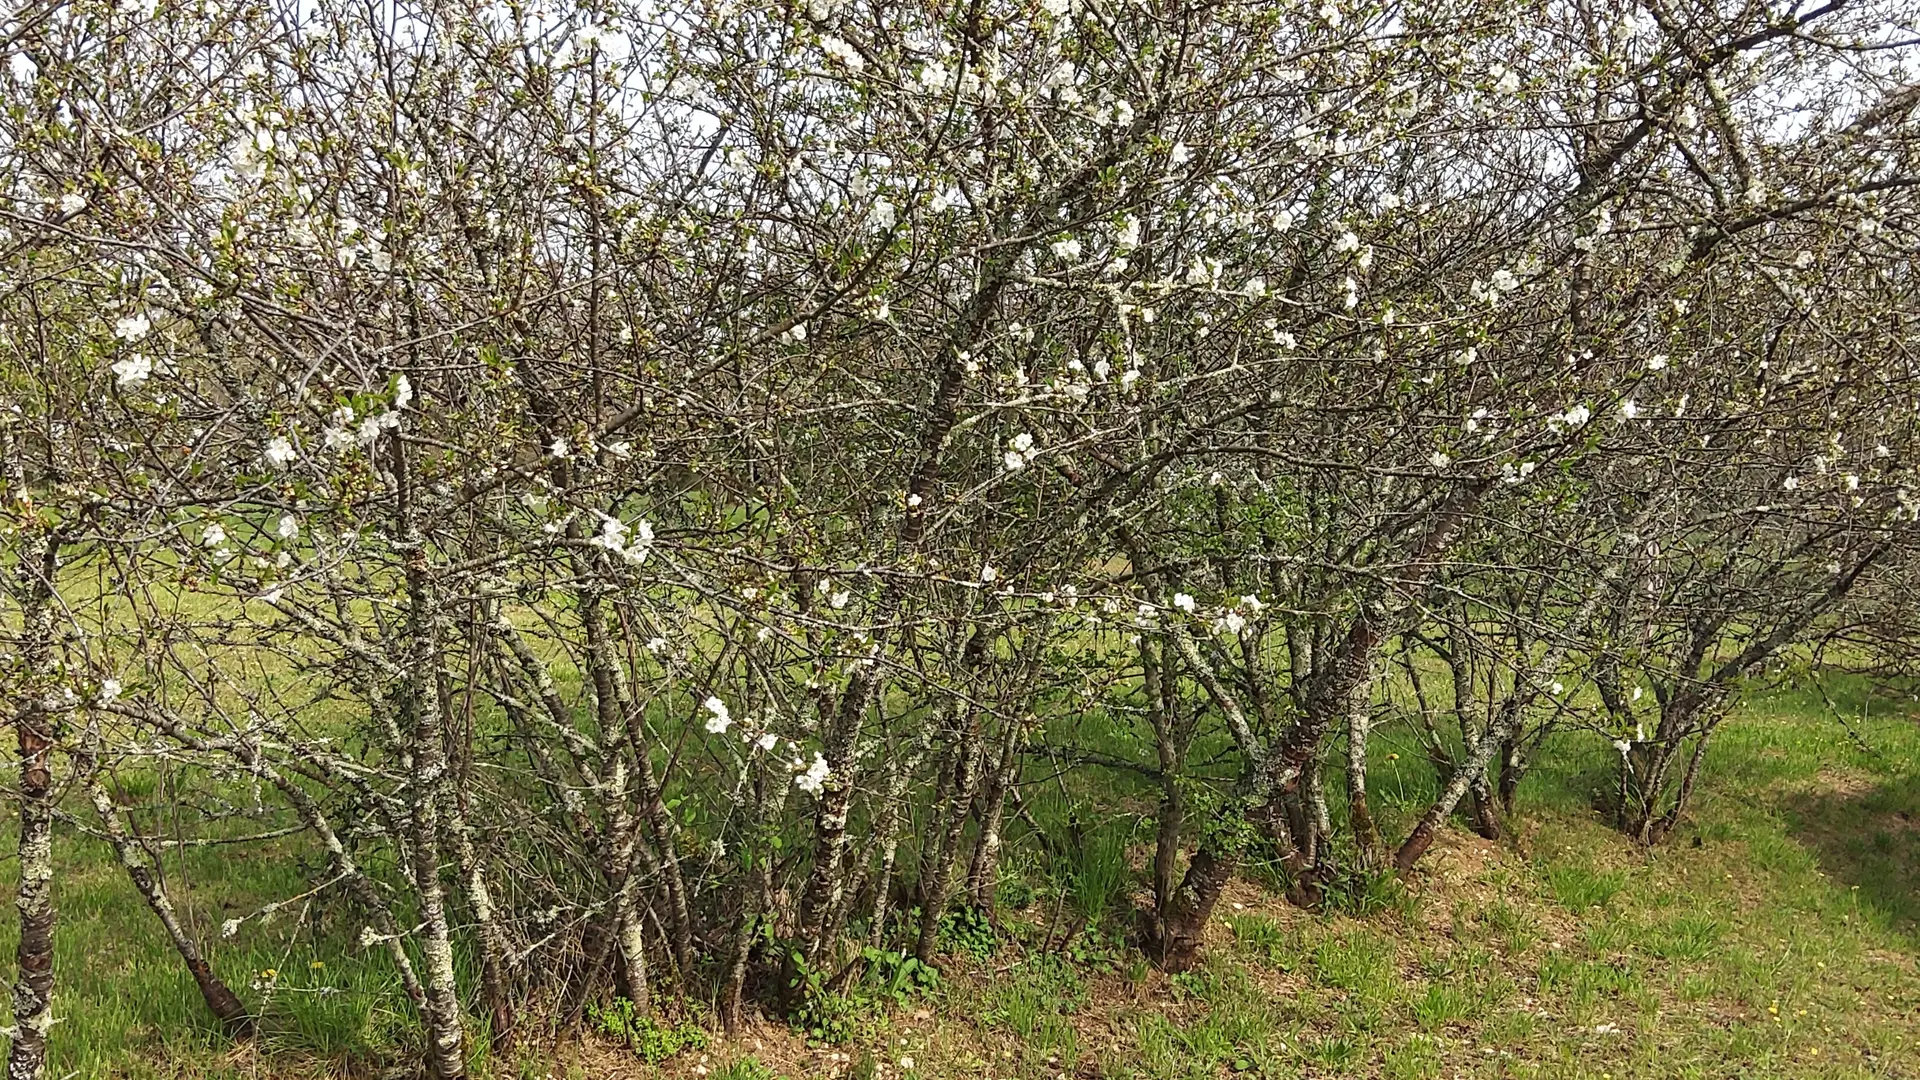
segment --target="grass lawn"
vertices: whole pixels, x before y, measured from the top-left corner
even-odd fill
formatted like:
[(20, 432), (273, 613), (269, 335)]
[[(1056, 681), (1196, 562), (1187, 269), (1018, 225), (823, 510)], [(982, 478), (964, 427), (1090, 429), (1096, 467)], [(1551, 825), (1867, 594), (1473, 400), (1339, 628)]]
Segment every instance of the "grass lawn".
[[(1383, 888), (1321, 916), (1296, 910), (1252, 880), (1238, 883), (1222, 907), (1203, 967), (1175, 978), (1156, 973), (1125, 945), (1128, 894), (1139, 895), (1138, 850), (1117, 842), (1089, 844), (1089, 864), (1067, 879), (1035, 872), (1011, 888), (1002, 931), (956, 922), (939, 988), (852, 1015), (829, 1044), (771, 1022), (651, 1066), (602, 1039), (524, 1047), (516, 1060), (481, 1063), (495, 1076), (575, 1078), (662, 1076), (765, 1080), (771, 1077), (1219, 1077), (1877, 1077), (1920, 1077), (1920, 894), (1920, 715), (1895, 702), (1841, 699), (1851, 724), (1833, 721), (1816, 695), (1781, 692), (1751, 703), (1720, 735), (1695, 812), (1666, 848), (1644, 853), (1610, 831), (1588, 808), (1611, 751), (1600, 739), (1565, 737), (1524, 784), (1518, 836), (1500, 844), (1451, 833), (1409, 889)], [(267, 1016), (260, 1046), (236, 1050), (219, 1038), (149, 915), (98, 845), (68, 842), (62, 851), (55, 1077), (213, 1077), (390, 1076), (396, 1036), (409, 1026), (381, 954), (353, 947), (359, 930), (328, 905), (294, 902), (223, 940), (219, 925), (251, 904), (298, 894), (318, 860), (308, 847), (199, 849), (172, 863), (174, 889), (221, 972)], [(1432, 785), (1417, 754), (1403, 753), (1371, 781), (1396, 825)], [(1107, 915), (1087, 928), (1066, 913), (1091, 906)]]

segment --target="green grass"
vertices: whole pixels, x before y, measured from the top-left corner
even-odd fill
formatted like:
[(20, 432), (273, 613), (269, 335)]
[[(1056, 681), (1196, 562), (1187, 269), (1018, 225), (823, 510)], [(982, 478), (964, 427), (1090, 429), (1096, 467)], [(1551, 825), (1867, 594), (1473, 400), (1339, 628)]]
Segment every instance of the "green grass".
[[(1523, 787), (1518, 836), (1498, 845), (1452, 834), (1411, 889), (1389, 882), (1356, 890), (1327, 914), (1307, 914), (1249, 883), (1237, 885), (1199, 969), (1173, 979), (1151, 970), (1125, 944), (1150, 826), (1133, 813), (1075, 819), (1064, 797), (1031, 799), (1035, 817), (1064, 837), (1044, 852), (1034, 836), (1008, 866), (1031, 903), (1007, 912), (994, 948), (952, 957), (935, 998), (863, 1024), (853, 1045), (812, 1048), (783, 1028), (767, 1027), (709, 1047), (706, 1076), (742, 1080), (844, 1074), (861, 1061), (889, 1076), (1178, 1078), (1359, 1076), (1409, 1080), (1458, 1076), (1571, 1080), (1685, 1077), (1887, 1078), (1920, 1075), (1920, 889), (1920, 725), (1888, 703), (1843, 698), (1864, 748), (1824, 713), (1819, 695), (1783, 692), (1752, 703), (1722, 731), (1694, 810), (1666, 846), (1647, 853), (1623, 841), (1591, 809), (1613, 751), (1591, 736), (1557, 735)], [(261, 1051), (236, 1054), (212, 1026), (156, 926), (99, 845), (69, 840), (62, 846), (55, 1077), (203, 1078), (367, 1075), (399, 1058), (411, 1028), (383, 954), (354, 946), (360, 927), (328, 901), (290, 905), (222, 940), (221, 921), (306, 890), (319, 855), (292, 838), (270, 851), (203, 848), (169, 860), (169, 884), (219, 972), (265, 1015)], [(1404, 821), (1433, 783), (1419, 755), (1404, 752), (1370, 777), (1385, 818)], [(595, 1067), (557, 1064), (533, 1056), (496, 1076), (602, 1076)], [(1112, 799), (1150, 811), (1150, 793), (1117, 789)], [(691, 1077), (694, 1055), (680, 1055), (661, 1075)]]

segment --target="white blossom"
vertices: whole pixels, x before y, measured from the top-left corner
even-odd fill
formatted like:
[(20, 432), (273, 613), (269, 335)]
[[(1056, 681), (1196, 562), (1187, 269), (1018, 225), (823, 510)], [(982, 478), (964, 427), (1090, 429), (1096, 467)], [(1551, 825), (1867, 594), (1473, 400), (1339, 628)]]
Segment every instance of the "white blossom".
[(728, 707), (718, 696), (710, 696), (701, 705), (711, 714), (704, 727), (709, 733), (720, 734), (725, 733), (733, 723)]
[(1175, 594), (1172, 602), (1175, 607), (1190, 614), (1196, 611), (1197, 605), (1196, 599), (1189, 594), (1183, 592)]
[(143, 354), (133, 353), (110, 365), (117, 378), (117, 385), (123, 388), (135, 387), (149, 378), (153, 370), (152, 360)]
[(226, 534), (223, 526), (216, 522), (206, 525), (202, 531), (202, 545), (211, 548), (221, 545), (226, 539)]
[(811, 794), (819, 794), (830, 775), (830, 769), (823, 755), (816, 751), (812, 762), (801, 775), (795, 778), (795, 786)]
[(295, 459), (295, 450), (290, 440), (283, 436), (275, 436), (267, 441), (262, 456), (267, 462), (277, 468), (285, 468)]
[(276, 535), (283, 539), (290, 540), (295, 538), (301, 533), (297, 518), (291, 514), (284, 514), (278, 520), (276, 527)]
[(864, 67), (865, 60), (850, 43), (831, 35), (822, 35), (821, 46), (824, 52), (848, 68), (857, 71)]
[(151, 322), (148, 316), (142, 313), (137, 313), (132, 315), (124, 316), (116, 320), (114, 330), (115, 336), (121, 340), (136, 341), (146, 336), (151, 328)]

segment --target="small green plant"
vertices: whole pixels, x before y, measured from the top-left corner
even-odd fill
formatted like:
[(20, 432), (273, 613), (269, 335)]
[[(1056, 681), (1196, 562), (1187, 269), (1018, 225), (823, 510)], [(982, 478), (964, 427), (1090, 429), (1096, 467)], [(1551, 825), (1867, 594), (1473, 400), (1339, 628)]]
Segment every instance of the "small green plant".
[(865, 970), (860, 986), (876, 1003), (892, 1007), (904, 1006), (913, 998), (929, 993), (938, 987), (938, 970), (905, 952), (869, 948), (864, 950)]
[(1296, 964), (1299, 950), (1297, 943), (1287, 931), (1269, 917), (1258, 915), (1234, 915), (1227, 918), (1228, 924), (1241, 947), (1271, 965), (1285, 971), (1291, 971)]
[(806, 963), (799, 951), (792, 954), (795, 973), (793, 985), (800, 1000), (790, 1019), (812, 1039), (834, 1045), (854, 1039), (861, 1021), (879, 1010), (903, 1006), (916, 997), (932, 992), (938, 985), (938, 971), (907, 953), (870, 948), (863, 951), (861, 977), (851, 988), (843, 991), (830, 988), (828, 975)]
[(1412, 1011), (1416, 1020), (1424, 1030), (1433, 1031), (1464, 1019), (1470, 1014), (1472, 1004), (1467, 993), (1460, 989), (1440, 983), (1433, 983), (1428, 986), (1422, 996), (1413, 1002)]
[(1722, 926), (1718, 920), (1705, 914), (1686, 914), (1675, 919), (1648, 937), (1646, 949), (1655, 957), (1665, 960), (1699, 960), (1709, 955), (1717, 948), (1722, 932)]
[(1321, 983), (1359, 994), (1377, 996), (1386, 990), (1392, 979), (1392, 948), (1388, 942), (1363, 930), (1354, 931), (1321, 941), (1314, 950), (1314, 966)]
[(1363, 917), (1368, 917), (1390, 911), (1409, 917), (1415, 913), (1417, 900), (1398, 875), (1389, 870), (1344, 876), (1329, 885), (1325, 899), (1328, 910)]
[(982, 961), (992, 956), (998, 947), (997, 931), (985, 912), (980, 909), (969, 906), (950, 910), (940, 918), (938, 934), (939, 945), (945, 951), (961, 953)]
[(1606, 906), (1625, 886), (1624, 874), (1612, 871), (1597, 871), (1577, 864), (1556, 864), (1547, 869), (1546, 876), (1548, 887), (1556, 901), (1571, 910), (1581, 912), (1593, 908)]
[(674, 1024), (667, 1024), (640, 1010), (629, 999), (617, 997), (607, 1004), (591, 1003), (587, 1011), (589, 1021), (598, 1032), (623, 1044), (637, 1056), (650, 1065), (661, 1063), (684, 1051), (704, 1048), (709, 1043), (706, 1031), (689, 1018)]
[(715, 1069), (711, 1074), (711, 1080), (786, 1080), (756, 1058), (749, 1056), (728, 1062)]

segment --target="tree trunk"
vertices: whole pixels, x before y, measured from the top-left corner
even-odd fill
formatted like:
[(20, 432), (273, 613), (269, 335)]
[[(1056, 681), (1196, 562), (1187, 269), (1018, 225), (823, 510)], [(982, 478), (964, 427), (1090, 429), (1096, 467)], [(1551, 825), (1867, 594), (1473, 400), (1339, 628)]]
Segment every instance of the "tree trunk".
[(1218, 850), (1204, 845), (1191, 860), (1181, 883), (1159, 915), (1159, 940), (1154, 943), (1156, 964), (1163, 970), (1176, 973), (1189, 970), (1197, 960), (1207, 926), (1221, 896), (1237, 869), (1238, 851)]
[(1367, 751), (1371, 717), (1372, 682), (1370, 671), (1350, 693), (1347, 703), (1347, 743), (1346, 766), (1350, 823), (1357, 846), (1360, 864), (1363, 869), (1371, 869), (1384, 862), (1384, 846), (1369, 806), (1366, 785)]
[(405, 718), (411, 762), (407, 845), (418, 899), (426, 993), (427, 1063), (435, 1080), (456, 1080), (466, 1075), (464, 1028), (441, 870), (443, 815), (449, 770), (439, 680), (441, 663), (439, 591), (418, 521), (405, 443), (396, 438), (390, 440), (393, 469), (396, 480), (400, 541), (406, 551), (405, 578), (408, 601)]
[(863, 665), (853, 674), (842, 695), (825, 740), (829, 776), (815, 800), (813, 865), (800, 910), (800, 924), (804, 928), (805, 956), (809, 963), (817, 962), (829, 947), (831, 917), (846, 885), (844, 868), (848, 820), (853, 800), (856, 747), (876, 681), (871, 668)]
[(921, 909), (914, 956), (923, 963), (931, 963), (937, 944), (940, 919), (944, 915), (949, 895), (951, 874), (977, 787), (980, 746), (974, 718), (968, 714), (958, 732), (960, 742), (953, 748), (952, 783), (945, 807), (936, 804), (929, 821), (929, 831), (934, 840), (921, 868), (920, 898)]
[(23, 529), (22, 548), (14, 573), (21, 579), (22, 633), (20, 699), (14, 703), (20, 774), (19, 884), (15, 902), (21, 923), (16, 952), (17, 976), (12, 995), (13, 1030), (7, 1065), (9, 1080), (40, 1080), (46, 1073), (47, 1033), (53, 1022), (53, 940), (56, 916), (52, 901), (52, 830), (54, 814), (51, 760), (58, 729), (57, 710), (41, 691), (42, 681), (51, 668), (53, 648), (53, 581), (58, 568), (57, 544), (31, 524)]
[(1008, 716), (1003, 725), (1002, 737), (993, 769), (986, 778), (985, 804), (980, 819), (980, 833), (969, 868), (967, 887), (974, 904), (991, 919), (995, 918), (997, 893), (997, 872), (1001, 854), (1004, 816), (1009, 790), (1017, 780), (1020, 762), (1019, 739), (1023, 726), (1018, 719)]

